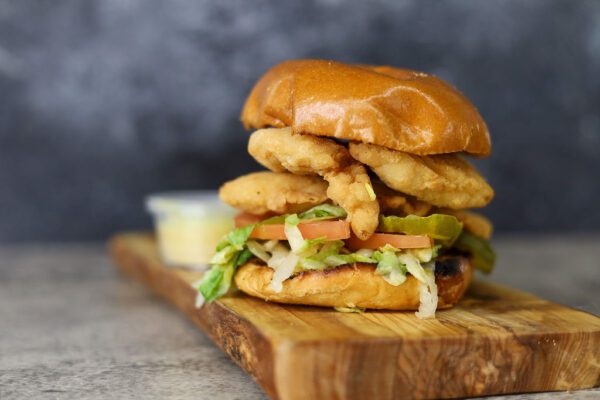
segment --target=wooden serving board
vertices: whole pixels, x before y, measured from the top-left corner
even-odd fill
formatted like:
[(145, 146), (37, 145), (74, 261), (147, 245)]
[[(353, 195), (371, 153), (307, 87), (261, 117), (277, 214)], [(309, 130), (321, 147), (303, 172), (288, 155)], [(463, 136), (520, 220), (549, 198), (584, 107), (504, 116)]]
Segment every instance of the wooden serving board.
[(118, 235), (110, 240), (110, 250), (120, 270), (152, 289), (186, 314), (222, 349), (255, 379), (272, 399), (411, 399), (446, 398), (525, 392), (568, 390), (592, 387), (600, 383), (600, 317), (552, 303), (523, 292), (485, 282), (475, 282), (466, 297), (453, 309), (438, 312), (435, 320), (419, 320), (410, 312), (393, 312), (371, 311), (361, 314), (338, 313), (330, 309), (268, 303), (239, 293), (208, 304), (199, 310), (194, 307), (196, 292), (191, 286), (202, 274), (183, 270), (166, 268), (161, 262), (154, 239), (149, 235), (132, 233)]

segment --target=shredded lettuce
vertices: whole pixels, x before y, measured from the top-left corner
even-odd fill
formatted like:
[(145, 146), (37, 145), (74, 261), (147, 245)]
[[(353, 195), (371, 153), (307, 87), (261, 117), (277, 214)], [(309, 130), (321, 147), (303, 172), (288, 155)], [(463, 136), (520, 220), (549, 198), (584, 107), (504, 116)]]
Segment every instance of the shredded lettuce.
[(236, 268), (237, 267), (240, 266), (244, 264), (251, 258), (252, 258), (253, 254), (248, 248), (246, 248), (240, 253), (239, 253), (238, 257), (234, 264)]
[(427, 283), (427, 277), (425, 271), (422, 266), (418, 258), (413, 255), (409, 253), (403, 253), (398, 255), (398, 260), (406, 269), (406, 270), (418, 280), (423, 283)]
[(268, 262), (268, 266), (275, 270), (269, 287), (274, 291), (279, 293), (282, 289), (282, 283), (292, 275), (297, 267), (308, 269), (322, 269), (326, 266), (322, 261), (318, 260), (310, 259), (310, 257), (316, 255), (319, 250), (319, 246), (325, 242), (325, 238), (308, 239), (304, 239), (298, 226), (300, 219), (296, 214), (290, 214), (285, 219), (285, 223), (284, 230), (291, 250), (286, 252), (280, 249), (278, 252), (274, 250), (272, 256)]
[(288, 250), (284, 246), (280, 245), (274, 249), (272, 256), (267, 265), (275, 271), (269, 286), (274, 292), (281, 292), (282, 288), (282, 283), (292, 275), (297, 265), (300, 258), (298, 255)]
[(322, 270), (327, 268), (328, 266), (325, 262), (321, 261), (311, 258), (300, 258), (298, 266), (299, 266), (301, 270)]
[(300, 230), (298, 227), (299, 219), (296, 214), (292, 214), (286, 217), (284, 229), (288, 242), (293, 253), (303, 257), (309, 257), (318, 251), (318, 245), (323, 244), (326, 240), (324, 237), (312, 239), (304, 239)]
[(229, 289), (235, 272), (237, 267), (247, 262), (253, 255), (251, 251), (245, 246), (249, 236), (256, 225), (249, 225), (245, 227), (235, 229), (230, 232), (221, 240), (217, 246), (217, 252), (212, 258), (210, 262), (212, 266), (211, 270), (205, 273), (198, 286), (199, 295), (204, 299), (197, 299), (197, 304), (201, 304), (205, 301), (210, 302), (226, 293)]
[(344, 242), (340, 240), (325, 242), (316, 255), (312, 257), (318, 260), (323, 260), (330, 256), (340, 254), (345, 244)]
[[(340, 240), (324, 242), (320, 248), (313, 254), (309, 257), (304, 257), (300, 259), (299, 265), (301, 269), (306, 270), (321, 270), (332, 266), (331, 264), (327, 263), (327, 259), (331, 256), (339, 255), (344, 245), (344, 242)], [(317, 245), (318, 243), (314, 244)]]
[[(280, 292), (284, 281), (299, 271), (310, 270), (321, 270), (358, 262), (376, 264), (376, 273), (382, 276), (389, 284), (397, 286), (403, 284), (409, 273), (419, 281), (419, 294), (421, 303), (417, 316), (426, 318), (434, 315), (437, 304), (437, 289), (433, 272), (434, 262), (441, 245), (426, 249), (401, 250), (389, 245), (384, 246), (377, 250), (362, 249), (355, 252), (346, 250), (344, 240), (328, 241), (323, 238), (307, 239), (303, 237), (298, 225), (305, 221), (346, 217), (346, 212), (340, 207), (329, 204), (322, 204), (303, 213), (272, 217), (259, 224), (283, 223), (287, 241), (270, 240), (266, 241), (248, 240), (256, 224), (232, 230), (221, 240), (211, 261), (212, 267), (196, 286), (199, 292), (197, 305), (205, 301), (210, 302), (228, 292), (237, 268), (245, 263), (252, 257), (257, 257), (273, 269), (273, 276), (269, 286), (274, 292)], [(398, 217), (382, 217), (382, 224), (387, 226), (390, 230), (410, 234), (428, 234), (446, 244), (455, 241), (457, 225), (444, 217), (456, 218), (439, 214), (433, 219), (411, 216), (402, 218)], [(474, 241), (462, 236), (457, 242), (473, 251)], [(361, 310), (351, 306), (338, 309), (343, 312), (357, 312)], [(462, 230), (462, 226), (459, 222), (458, 229)], [(436, 235), (431, 235), (432, 228)]]
[(311, 208), (299, 214), (287, 214), (274, 216), (266, 219), (260, 222), (261, 225), (280, 224), (284, 224), (289, 217), (295, 215), (292, 220), (298, 219), (298, 222), (303, 221), (303, 222), (323, 220), (342, 218), (346, 218), (348, 213), (341, 207), (330, 204), (324, 203)]
[(299, 217), (295, 214), (291, 214), (285, 218), (284, 232), (291, 248), (293, 252), (298, 253), (304, 245), (304, 239), (298, 227), (299, 221)]
[(435, 263), (430, 263), (424, 268), (425, 278), (425, 282), (419, 282), (419, 293), (420, 303), (418, 311), (415, 314), (418, 318), (423, 319), (434, 318), (438, 302), (438, 289), (435, 280), (435, 275), (434, 271), (435, 267)]
[(352, 254), (338, 254), (336, 255), (331, 255), (325, 258), (324, 262), (329, 268), (347, 264), (351, 264), (357, 261), (355, 259)]
[(279, 244), (279, 240), (268, 240), (263, 243), (264, 248), (268, 251), (271, 252), (276, 245)]
[(377, 261), (376, 273), (382, 276), (385, 281), (394, 286), (398, 286), (402, 284), (406, 281), (406, 275), (407, 271), (406, 266), (401, 263), (399, 258), (396, 253), (397, 249), (392, 248), (383, 248), (379, 251), (377, 251), (373, 254), (373, 258)]
[(376, 263), (372, 258), (363, 256), (357, 253), (351, 253), (349, 254), (340, 254), (328, 256), (325, 260), (325, 262), (328, 266), (333, 267), (346, 264), (350, 264), (358, 262), (367, 263)]
[(436, 258), (437, 258), (439, 249), (441, 248), (441, 245), (436, 245), (430, 248), (419, 249), (415, 249), (409, 250), (409, 253), (413, 254), (419, 261), (423, 263), (427, 263), (431, 261)]
[(327, 242), (326, 241), (325, 237), (320, 237), (313, 239), (305, 239), (303, 245), (299, 248), (297, 253), (303, 257), (311, 257), (319, 251), (319, 246)]
[(216, 250), (219, 251), (228, 246), (233, 246), (237, 249), (241, 251), (249, 236), (257, 224), (252, 224), (241, 228), (234, 229), (227, 234), (218, 244)]
[(299, 220), (319, 220), (337, 218), (345, 218), (347, 215), (346, 211), (341, 207), (325, 203), (314, 207), (304, 212), (299, 214)]
[(221, 265), (229, 263), (232, 259), (240, 251), (233, 246), (229, 245), (221, 249), (221, 250), (214, 254), (210, 261), (210, 265)]
[(258, 242), (254, 240), (251, 240), (247, 241), (246, 245), (249, 251), (255, 256), (261, 260), (265, 262), (267, 262), (270, 258), (271, 257), (265, 245), (261, 244)]
[[(419, 281), (419, 291), (420, 303), (419, 310), (415, 315), (420, 318), (430, 318), (435, 316), (435, 312), (437, 308), (437, 287), (435, 281), (434, 269), (435, 263), (433, 260), (437, 255), (437, 249), (433, 248), (431, 249), (409, 250), (401, 251), (390, 246), (385, 246), (374, 252), (372, 257), (378, 262), (376, 272), (384, 278), (390, 284), (396, 286), (403, 284), (407, 278), (406, 276), (409, 272), (413, 277)], [(421, 265), (422, 261), (428, 263), (425, 267)]]
[(340, 240), (324, 243), (316, 254), (309, 259), (312, 260), (323, 262), (324, 266), (323, 268), (327, 267), (331, 268), (336, 266), (358, 262), (372, 263), (376, 262), (369, 256), (373, 253), (367, 254), (358, 252), (354, 253), (342, 253), (345, 251), (344, 246), (344, 242)]
[(199, 285), (198, 290), (202, 295), (204, 299), (213, 299), (217, 297), (216, 294), (218, 290), (223, 279), (224, 273), (224, 267), (218, 266), (220, 267), (213, 267), (210, 271), (206, 272), (202, 280)]
[(376, 195), (372, 186), (369, 182), (365, 182), (365, 187), (369, 196), (370, 200), (372, 201), (376, 200)]
[(373, 253), (374, 255), (374, 250), (368, 249), (361, 249), (357, 251), (356, 251), (355, 255), (356, 254), (359, 256), (367, 258), (372, 259)]

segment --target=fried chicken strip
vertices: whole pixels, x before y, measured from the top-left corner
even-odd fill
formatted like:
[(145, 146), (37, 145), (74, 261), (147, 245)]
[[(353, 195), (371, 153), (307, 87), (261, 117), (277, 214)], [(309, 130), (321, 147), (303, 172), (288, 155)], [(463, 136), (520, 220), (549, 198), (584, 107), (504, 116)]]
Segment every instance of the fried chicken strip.
[(422, 201), (418, 200), (411, 196), (406, 195), (389, 188), (379, 181), (374, 181), (373, 186), (381, 212), (399, 216), (410, 215), (424, 216), (429, 215), (432, 208), (432, 205)]
[[(327, 202), (330, 198), (343, 198), (347, 192), (356, 190), (357, 194), (349, 199), (363, 196), (362, 187), (366, 182), (360, 178), (354, 182), (348, 179), (349, 176), (363, 176), (355, 171), (339, 174), (331, 173), (329, 177), (330, 184), (318, 176), (297, 175), (290, 173), (279, 173), (268, 171), (262, 171), (244, 175), (226, 183), (220, 188), (219, 195), (224, 202), (236, 208), (252, 214), (259, 215), (270, 213), (280, 214), (299, 213), (317, 205)], [(489, 239), (492, 233), (492, 225), (488, 219), (481, 215), (467, 210), (455, 210), (444, 208), (436, 208), (427, 203), (420, 201), (391, 189), (378, 181), (374, 181), (373, 188), (381, 211), (393, 215), (409, 215), (426, 216), (432, 213), (439, 213), (452, 215), (464, 223), (464, 229), (482, 238)], [(345, 203), (345, 208), (352, 209), (354, 214), (360, 219), (362, 212), (360, 200), (357, 205), (350, 202)], [(373, 212), (367, 209), (367, 213)]]
[(369, 166), (376, 175), (389, 187), (398, 191), (412, 195), (418, 199), (439, 207), (444, 207), (455, 209), (482, 207), (490, 202), (494, 194), (493, 190), (472, 166), (466, 161), (455, 155), (418, 156), (373, 145), (361, 143), (350, 143), (349, 150), (353, 158)]
[(224, 184), (219, 191), (220, 198), (226, 203), (251, 214), (260, 215), (270, 212), (279, 214), (298, 213), (327, 201), (327, 183), (318, 176), (311, 176), (297, 175), (285, 172), (280, 173), (267, 171), (262, 171), (248, 174), (237, 178)]
[(346, 210), (353, 232), (360, 238), (365, 240), (374, 232), (378, 224), (379, 206), (375, 198), (371, 198), (369, 191), (371, 187), (370, 179), (364, 166), (354, 161), (345, 147), (331, 140), (308, 135), (293, 134), (290, 128), (275, 129), (275, 128), (258, 130), (251, 135), (248, 147), (249, 153), (260, 163), (275, 172), (289, 171), (296, 174), (307, 175), (320, 175), (330, 184), (327, 193), (329, 198)]
[(295, 174), (308, 175), (321, 175), (328, 171), (341, 169), (354, 162), (347, 149), (331, 140), (308, 135), (293, 134), (290, 128), (269, 128), (255, 131), (250, 137), (248, 145), (248, 150), (255, 160), (267, 168), (275, 172), (289, 171)]

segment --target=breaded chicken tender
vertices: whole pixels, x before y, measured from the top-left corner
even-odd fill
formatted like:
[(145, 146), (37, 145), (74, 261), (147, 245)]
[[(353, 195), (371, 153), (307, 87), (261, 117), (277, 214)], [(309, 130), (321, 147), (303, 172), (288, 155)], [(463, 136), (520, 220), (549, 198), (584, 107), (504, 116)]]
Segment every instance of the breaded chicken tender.
[(418, 200), (413, 197), (398, 192), (385, 186), (383, 183), (376, 181), (372, 184), (382, 213), (387, 213), (400, 216), (405, 215), (409, 215), (424, 216), (428, 215), (433, 205)]
[(266, 171), (247, 174), (224, 184), (219, 191), (220, 198), (226, 203), (251, 214), (260, 215), (270, 212), (279, 214), (298, 213), (327, 201), (327, 190), (328, 184), (318, 176), (310, 176), (296, 175), (289, 173), (281, 173)]
[(248, 150), (255, 160), (267, 168), (275, 172), (281, 172), (288, 171), (296, 174), (309, 175), (315, 174), (322, 175), (322, 172), (344, 168), (354, 162), (347, 149), (331, 140), (309, 135), (293, 134), (290, 127), (285, 128), (270, 128), (257, 130), (249, 137)]
[(398, 191), (412, 195), (421, 200), (439, 207), (445, 207), (455, 209), (482, 207), (490, 202), (494, 194), (493, 190), (472, 166), (466, 161), (455, 155), (444, 155), (418, 156), (373, 145), (353, 142), (349, 146), (350, 154), (357, 160), (369, 166), (372, 170), (387, 186)]
[(348, 219), (355, 235), (363, 240), (368, 239), (375, 231), (378, 225), (379, 207), (377, 200), (372, 198), (368, 191), (367, 187), (371, 186), (370, 179), (364, 166), (358, 163), (354, 163), (344, 169), (325, 173), (324, 178), (329, 182), (329, 186), (327, 190), (327, 196), (336, 203), (340, 205), (348, 214)]
[(371, 197), (369, 193), (371, 186), (370, 179), (364, 166), (354, 161), (345, 147), (331, 140), (308, 135), (293, 134), (290, 128), (275, 129), (275, 128), (258, 130), (251, 135), (248, 148), (250, 154), (260, 163), (275, 172), (289, 171), (296, 174), (311, 175), (320, 175), (330, 184), (327, 193), (329, 198), (346, 210), (353, 232), (360, 238), (365, 240), (374, 232), (378, 224), (379, 206), (376, 199)]

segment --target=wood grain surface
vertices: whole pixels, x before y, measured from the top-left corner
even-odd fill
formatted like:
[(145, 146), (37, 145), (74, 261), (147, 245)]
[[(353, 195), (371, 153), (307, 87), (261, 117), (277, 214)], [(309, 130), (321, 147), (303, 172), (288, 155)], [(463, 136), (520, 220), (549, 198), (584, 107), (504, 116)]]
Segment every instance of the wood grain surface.
[(347, 314), (320, 308), (272, 304), (240, 294), (221, 299), (198, 310), (194, 307), (195, 291), (190, 284), (200, 277), (199, 273), (167, 268), (161, 263), (154, 240), (148, 235), (131, 233), (115, 236), (109, 244), (116, 264), (123, 272), (145, 284), (184, 312), (263, 387), (269, 396), (276, 399), (401, 399), (450, 398), (509, 393), (575, 389), (592, 387), (600, 383), (600, 319), (592, 315), (552, 303), (523, 292), (484, 282), (475, 282), (465, 299), (452, 309), (438, 312), (436, 320), (419, 320), (411, 313), (375, 311), (362, 314)]

